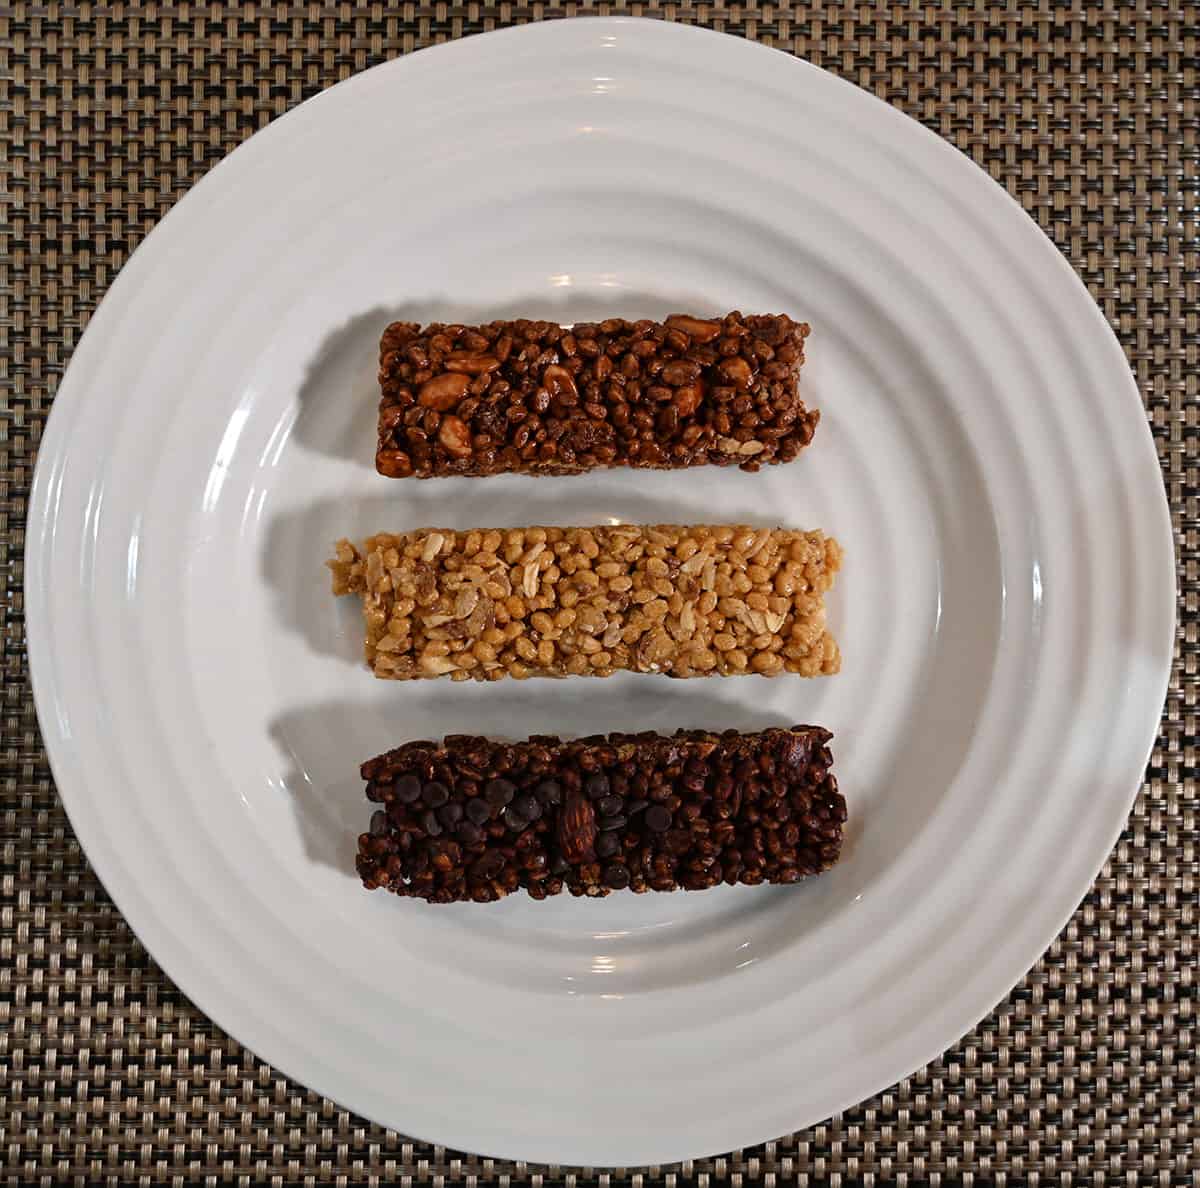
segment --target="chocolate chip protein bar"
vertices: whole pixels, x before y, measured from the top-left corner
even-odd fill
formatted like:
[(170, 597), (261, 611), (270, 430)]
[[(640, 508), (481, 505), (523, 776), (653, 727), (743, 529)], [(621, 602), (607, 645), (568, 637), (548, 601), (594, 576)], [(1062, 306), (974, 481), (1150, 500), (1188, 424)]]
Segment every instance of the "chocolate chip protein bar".
[(819, 532), (727, 526), (619, 525), (584, 528), (536, 527), (457, 532), (437, 529), (370, 537), (359, 547), (343, 539), (330, 563), (333, 593), (361, 595), (366, 629), (365, 658), (377, 677), (400, 680), (444, 676), (457, 680), (580, 675), (607, 676), (620, 669), (679, 677), (792, 673), (809, 676), (834, 674), (841, 667), (838, 646), (826, 628), (824, 597), (841, 562), (839, 543)]
[(708, 889), (719, 884), (790, 884), (830, 868), (839, 858), (847, 806), (830, 771), (829, 732), (812, 725), (750, 733), (613, 734), (565, 742), (549, 735), (510, 745), (467, 735), (410, 743), (362, 764), (368, 800), (379, 805), (359, 843), (356, 866), (365, 886), (435, 903), (494, 901), (522, 888), (536, 900), (567, 891), (576, 896), (601, 896), (627, 888), (635, 892)]
[(809, 327), (784, 315), (744, 315), (735, 311), (717, 320), (675, 314), (664, 322), (612, 320), (566, 328), (549, 322), (522, 320), (474, 326), (396, 322), (383, 331), (380, 352), (381, 400), (376, 461), (379, 473), (395, 478), (506, 473), (573, 474), (599, 467), (624, 466), (674, 469), (709, 464), (757, 470), (761, 465), (792, 461), (811, 440), (820, 415), (801, 401), (797, 384)]

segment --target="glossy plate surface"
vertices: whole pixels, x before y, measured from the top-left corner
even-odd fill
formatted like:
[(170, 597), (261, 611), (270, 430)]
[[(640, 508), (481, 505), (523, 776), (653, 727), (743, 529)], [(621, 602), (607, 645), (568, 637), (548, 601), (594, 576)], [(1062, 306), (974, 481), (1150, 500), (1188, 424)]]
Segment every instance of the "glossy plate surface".
[[(870, 96), (792, 58), (731, 38), (655, 22), (578, 19), (469, 39), (370, 70), (284, 116), (225, 160), (149, 235), (102, 302), (60, 387), (39, 460), (28, 535), (27, 608), (36, 698), (59, 789), (90, 860), (143, 942), (191, 999), (262, 1057), (369, 1118), (453, 1147), (538, 1161), (636, 1165), (729, 1150), (808, 1125), (890, 1084), (951, 1044), (1003, 997), (1063, 926), (1113, 845), (1140, 780), (1165, 693), (1173, 630), (1173, 565), (1168, 513), (1140, 401), (1118, 344), (1069, 267), (1010, 199), (958, 152)], [(845, 862), (805, 887), (435, 909), (360, 890), (351, 865), (356, 836), (369, 819), (356, 769), (362, 759), (410, 737), (781, 724), (827, 724), (852, 814)], [(846, 659), (839, 678), (675, 682), (649, 677), (476, 685), (375, 683), (360, 663), (358, 606), (332, 600), (322, 565), (336, 537), (422, 526), (733, 521), (828, 529), (847, 549), (830, 613)], [(815, 444), (797, 464), (762, 472), (601, 473), (579, 478), (392, 482), (372, 471), (377, 336), (387, 321), (539, 316), (565, 321), (733, 309), (789, 312), (812, 322), (805, 395), (824, 413)]]

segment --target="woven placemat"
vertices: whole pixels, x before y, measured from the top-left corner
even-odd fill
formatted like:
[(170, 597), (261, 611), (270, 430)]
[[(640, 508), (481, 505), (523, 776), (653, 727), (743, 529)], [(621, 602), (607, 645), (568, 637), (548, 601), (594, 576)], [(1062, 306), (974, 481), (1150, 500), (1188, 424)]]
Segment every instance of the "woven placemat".
[[(3, 886), (0, 890), (0, 1120), (4, 1173), (10, 1183), (177, 1183), (628, 1184), (960, 1182), (1108, 1180), (1184, 1185), (1200, 1178), (1200, 1093), (1197, 1089), (1197, 741), (1200, 460), (1198, 254), (1200, 191), (1199, 10), (1191, 4), (1083, 5), (1052, 0), (1011, 0), (1006, 6), (913, 0), (903, 4), (641, 3), (467, 3), (208, 5), (0, 5), (0, 204), (0, 573), (5, 581), (0, 763)], [(330, 84), (389, 57), (453, 37), (533, 19), (616, 12), (696, 22), (790, 50), (878, 94), (952, 141), (1011, 191), (1079, 270), (1123, 342), (1147, 405), (1173, 507), (1181, 583), (1179, 647), (1160, 739), (1127, 829), (1094, 888), (1054, 947), (1000, 1008), (940, 1060), (839, 1118), (755, 1149), (669, 1168), (596, 1175), (504, 1164), (413, 1142), (363, 1121), (278, 1074), (212, 1024), (168, 981), (130, 932), (88, 866), (55, 795), (30, 699), (23, 637), (21, 560), (26, 499), (40, 432), (59, 378), (86, 320), (131, 250), (164, 212), (222, 156), (277, 115)]]

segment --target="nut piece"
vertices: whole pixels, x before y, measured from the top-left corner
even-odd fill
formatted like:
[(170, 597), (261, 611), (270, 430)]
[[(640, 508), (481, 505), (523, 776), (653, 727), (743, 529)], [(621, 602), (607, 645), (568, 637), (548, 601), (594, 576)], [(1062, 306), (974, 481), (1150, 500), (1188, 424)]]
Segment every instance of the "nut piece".
[(573, 789), (568, 794), (559, 816), (557, 835), (558, 846), (564, 858), (573, 865), (596, 861), (595, 844), (598, 832), (594, 807), (580, 789)]
[(546, 388), (553, 395), (560, 395), (565, 392), (577, 397), (578, 393), (576, 384), (570, 373), (563, 366), (556, 364), (546, 366), (543, 377)]
[(448, 356), (444, 365), (448, 371), (464, 373), (470, 375), (488, 374), (498, 369), (501, 365), (500, 360), (491, 355), (470, 353), (465, 351), (455, 351)]
[(714, 341), (721, 333), (721, 326), (719, 322), (701, 320), (687, 315), (673, 315), (667, 319), (666, 326), (683, 331), (696, 343), (705, 344)]
[(378, 451), (376, 459), (377, 470), (386, 477), (401, 478), (410, 476), (413, 472), (412, 462), (407, 453), (398, 449), (387, 449)]
[(701, 367), (697, 362), (689, 360), (677, 360), (665, 365), (660, 374), (662, 381), (672, 386), (679, 386), (692, 383), (700, 377)]
[(466, 394), (470, 385), (470, 380), (466, 375), (450, 372), (436, 376), (422, 385), (417, 401), (421, 406), (439, 411), (445, 411), (455, 406)]
[(728, 382), (743, 390), (749, 387), (753, 376), (752, 370), (749, 363), (743, 358), (738, 355), (720, 360), (719, 369)]
[(672, 402), (676, 412), (680, 417), (691, 416), (697, 409), (702, 401), (703, 392), (702, 381), (698, 380), (676, 389)]
[(459, 418), (451, 414), (443, 418), (438, 435), (438, 440), (449, 452), (457, 457), (468, 457), (471, 452), (471, 444), (470, 433), (465, 423)]

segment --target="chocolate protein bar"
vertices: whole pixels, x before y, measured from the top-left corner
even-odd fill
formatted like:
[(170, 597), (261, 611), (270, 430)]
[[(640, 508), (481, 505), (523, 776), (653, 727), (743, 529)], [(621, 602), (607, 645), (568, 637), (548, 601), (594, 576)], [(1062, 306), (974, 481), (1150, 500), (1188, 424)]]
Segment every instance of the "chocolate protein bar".
[(841, 562), (838, 542), (818, 532), (726, 526), (619, 525), (584, 528), (537, 527), (464, 531), (436, 529), (368, 538), (360, 547), (341, 540), (331, 566), (333, 593), (362, 595), (366, 660), (377, 677), (400, 680), (441, 676), (458, 680), (580, 675), (607, 676), (621, 669), (679, 677), (794, 673), (810, 677), (835, 673), (840, 668), (840, 651), (826, 628), (824, 597)]
[(674, 469), (714, 463), (754, 471), (762, 465), (791, 461), (810, 441), (820, 415), (801, 401), (797, 383), (809, 327), (784, 315), (744, 315), (735, 311), (718, 320), (676, 315), (663, 322), (612, 320), (566, 328), (549, 322), (522, 320), (473, 326), (395, 322), (383, 332), (380, 351), (381, 400), (376, 461), (380, 474), (394, 478), (505, 473), (571, 474), (609, 465)]
[(612, 734), (564, 742), (553, 736), (536, 736), (523, 743), (506, 744), (469, 736), (449, 736), (442, 743), (412, 742), (362, 764), (368, 799), (379, 805), (359, 843), (356, 867), (365, 887), (438, 903), (493, 901), (522, 888), (536, 900), (568, 890), (573, 895), (601, 896), (626, 888), (636, 892), (705, 889), (721, 884), (789, 884), (827, 869), (839, 858), (846, 808), (830, 770), (829, 731), (812, 725), (750, 733)]

